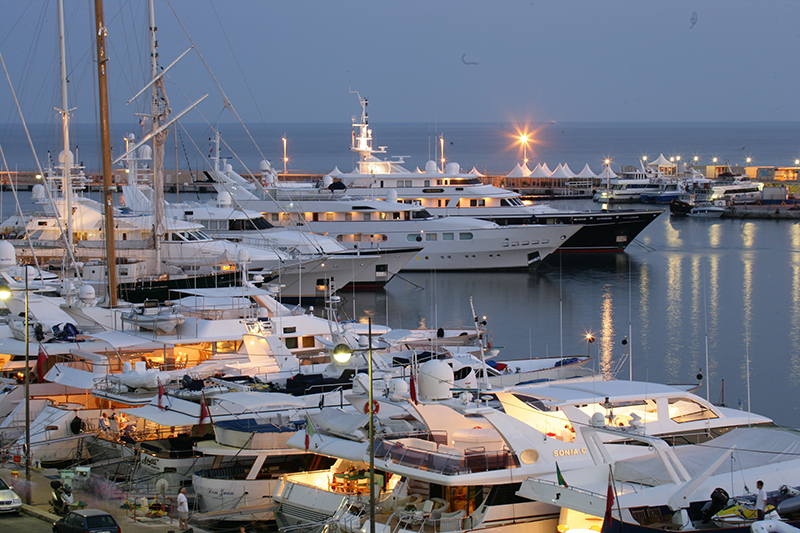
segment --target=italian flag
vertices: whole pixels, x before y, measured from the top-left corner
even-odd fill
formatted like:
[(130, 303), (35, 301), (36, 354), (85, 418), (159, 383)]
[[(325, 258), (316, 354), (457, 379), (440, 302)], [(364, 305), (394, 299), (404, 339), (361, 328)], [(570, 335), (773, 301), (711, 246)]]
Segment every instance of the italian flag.
[(316, 435), (316, 430), (312, 421), (310, 417), (306, 414), (305, 421), (305, 429), (306, 433), (305, 438), (305, 451), (309, 450), (310, 443), (310, 439), (315, 433)]

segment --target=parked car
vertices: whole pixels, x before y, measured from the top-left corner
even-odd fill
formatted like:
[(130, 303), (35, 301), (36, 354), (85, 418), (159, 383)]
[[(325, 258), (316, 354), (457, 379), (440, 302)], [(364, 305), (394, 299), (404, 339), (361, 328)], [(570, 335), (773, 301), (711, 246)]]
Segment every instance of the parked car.
[(18, 513), (21, 508), (22, 502), (19, 496), (0, 478), (0, 512), (5, 513)]
[(53, 523), (53, 533), (122, 533), (118, 524), (112, 515), (107, 512), (96, 509), (84, 509), (71, 512), (57, 522)]

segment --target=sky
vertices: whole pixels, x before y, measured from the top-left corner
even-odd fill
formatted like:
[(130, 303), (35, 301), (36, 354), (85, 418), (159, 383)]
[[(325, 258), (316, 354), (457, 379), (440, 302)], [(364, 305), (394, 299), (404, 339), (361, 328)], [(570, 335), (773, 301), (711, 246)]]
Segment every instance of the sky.
[[(370, 99), (370, 118), (384, 122), (511, 122), (521, 124), (548, 122), (648, 122), (797, 121), (800, 116), (800, 67), (796, 60), (800, 45), (800, 2), (773, 0), (636, 1), (384, 0), (156, 0), (160, 66), (170, 65), (193, 41), (209, 68), (193, 50), (168, 73), (168, 91), (174, 113), (208, 93), (192, 121), (237, 121), (212, 79), (213, 75), (244, 122), (276, 123), (348, 122), (360, 109), (351, 89)], [(59, 102), (56, 0), (0, 0), (0, 51), (28, 122), (52, 121)], [(147, 81), (147, 0), (106, 0), (104, 6), (109, 52), (109, 87), (113, 120), (130, 120), (131, 112), (145, 112), (146, 98), (125, 104)], [(93, 1), (66, 0), (70, 104), (79, 122), (95, 122)], [(1, 122), (19, 121), (6, 79), (0, 82)]]

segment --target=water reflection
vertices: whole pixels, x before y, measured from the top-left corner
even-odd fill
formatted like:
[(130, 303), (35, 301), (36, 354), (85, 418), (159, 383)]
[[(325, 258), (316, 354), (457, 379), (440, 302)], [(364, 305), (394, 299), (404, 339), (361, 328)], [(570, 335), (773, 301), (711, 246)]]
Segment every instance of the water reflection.
[(791, 350), (789, 366), (790, 374), (790, 382), (793, 386), (797, 386), (800, 381), (800, 337), (800, 255), (796, 252), (800, 247), (800, 225), (794, 224), (790, 229), (789, 236), (792, 249), (796, 251), (790, 254), (791, 260), (790, 268), (791, 270), (791, 318), (790, 335), (792, 350)]
[(614, 356), (614, 342), (613, 307), (612, 286), (606, 285), (604, 290), (601, 308), (601, 329), (599, 353), (599, 365), (600, 371), (606, 374), (610, 374), (612, 367), (612, 360)]
[(678, 380), (681, 363), (680, 356), (683, 348), (681, 343), (684, 333), (682, 327), (682, 298), (683, 294), (682, 279), (682, 256), (676, 254), (667, 261), (667, 297), (666, 322), (667, 336), (670, 340), (664, 347), (664, 369), (669, 380), (674, 381)]

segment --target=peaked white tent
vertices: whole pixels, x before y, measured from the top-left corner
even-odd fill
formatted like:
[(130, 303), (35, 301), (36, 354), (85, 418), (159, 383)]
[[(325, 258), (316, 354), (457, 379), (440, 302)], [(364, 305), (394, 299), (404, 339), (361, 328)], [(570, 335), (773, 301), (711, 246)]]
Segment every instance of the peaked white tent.
[(568, 179), (574, 177), (573, 173), (567, 171), (564, 166), (560, 165), (553, 171), (549, 178), (562, 179)]
[(478, 177), (484, 177), (484, 174), (480, 173), (477, 169), (476, 167), (473, 167), (469, 174)]
[(513, 178), (528, 177), (530, 174), (530, 172), (526, 173), (524, 171), (519, 163), (517, 163), (517, 164), (514, 168), (510, 173), (506, 175), (506, 177)]
[(563, 170), (571, 176), (569, 177), (573, 177), (576, 175), (575, 174), (571, 169), (568, 164), (569, 163), (563, 163), (562, 166)]
[(529, 176), (531, 173), (531, 171), (527, 165), (527, 163), (524, 163), (521, 168), (525, 175), (525, 176)]
[[(553, 173), (549, 171), (549, 169), (545, 170), (545, 168), (541, 164), (537, 164), (537, 165), (531, 173), (529, 177), (538, 178), (548, 178)], [(546, 167), (546, 162), (545, 165)]]
[(591, 169), (587, 163), (581, 172), (575, 175), (575, 177), (580, 178), (589, 179), (593, 179), (598, 177)]
[(546, 173), (548, 177), (551, 175), (552, 175), (553, 171), (549, 168), (546, 162), (542, 164), (542, 171)]
[(332, 178), (336, 178), (342, 175), (343, 173), (338, 169), (337, 165), (331, 172), (326, 175), (326, 176), (330, 176)]

